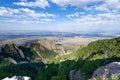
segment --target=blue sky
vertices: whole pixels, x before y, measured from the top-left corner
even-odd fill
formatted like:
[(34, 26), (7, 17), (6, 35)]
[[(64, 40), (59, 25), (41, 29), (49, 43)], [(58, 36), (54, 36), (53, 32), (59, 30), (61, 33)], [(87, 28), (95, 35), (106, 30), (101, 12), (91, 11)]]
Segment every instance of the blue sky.
[(120, 31), (120, 0), (0, 0), (0, 30), (41, 30), (66, 31)]

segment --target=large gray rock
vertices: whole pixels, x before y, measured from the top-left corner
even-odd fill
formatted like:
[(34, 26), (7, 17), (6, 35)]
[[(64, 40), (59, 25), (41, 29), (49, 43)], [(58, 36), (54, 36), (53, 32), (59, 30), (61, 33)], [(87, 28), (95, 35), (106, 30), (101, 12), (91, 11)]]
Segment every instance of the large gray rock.
[(69, 73), (69, 76), (70, 80), (85, 80), (83, 76), (80, 71), (81, 70), (79, 70), (73, 69), (75, 70), (71, 70)]
[(105, 78), (109, 78), (107, 79), (111, 80), (111, 77), (114, 76), (120, 75), (120, 62), (113, 62), (111, 63), (110, 63), (105, 66), (103, 66), (99, 68), (93, 73), (92, 78), (101, 78), (99, 79)]

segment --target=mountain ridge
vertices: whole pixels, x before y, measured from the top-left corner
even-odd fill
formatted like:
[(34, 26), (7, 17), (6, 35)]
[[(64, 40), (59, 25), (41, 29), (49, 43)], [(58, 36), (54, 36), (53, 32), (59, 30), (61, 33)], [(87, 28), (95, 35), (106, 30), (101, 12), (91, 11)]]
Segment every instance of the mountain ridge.
[[(34, 60), (36, 59), (31, 60), (33, 61), (27, 60), (31, 62), (27, 64), (32, 67), (31, 63), (32, 61), (34, 63), (38, 62), (38, 63), (42, 61), (43, 63), (43, 67), (37, 67), (35, 70), (38, 70), (37, 73), (34, 74), (32, 70), (30, 71), (31, 75), (27, 75), (27, 73), (23, 71), (20, 71), (20, 74), (17, 76), (22, 76), (21, 73), (21, 72), (26, 74), (25, 75), (30, 77), (34, 80), (62, 80), (60, 79), (66, 80), (70, 80), (70, 78), (75, 78), (72, 76), (76, 76), (76, 79), (78, 74), (82, 75), (77, 78), (82, 78), (79, 80), (87, 80), (93, 77), (92, 76), (92, 75), (96, 69), (100, 67), (110, 63), (113, 62), (120, 62), (120, 37), (117, 38), (109, 39), (99, 40), (97, 40), (97, 41), (89, 43), (88, 46), (81, 48), (80, 48), (76, 51), (71, 54), (56, 57), (54, 56), (53, 52), (55, 51), (51, 48), (46, 48), (40, 45), (40, 42), (38, 45), (38, 42), (30, 44), (26, 47), (30, 50), (27, 51), (31, 51), (31, 49), (35, 51), (36, 50), (40, 52), (40, 51), (44, 51), (41, 53), (41, 55), (45, 57), (44, 58), (45, 60), (48, 59), (48, 62), (47, 62), (41, 59), (37, 61)], [(18, 73), (11, 73), (13, 72), (16, 71), (11, 68), (11, 65), (7, 65), (9, 66), (2, 66), (1, 70), (0, 68), (0, 73), (3, 74), (4, 74), (2, 78), (4, 78), (6, 73), (11, 75), (10, 77), (15, 76), (13, 75)], [(35, 55), (33, 56), (35, 59), (35, 56), (38, 57), (40, 57), (36, 52), (30, 54)], [(69, 74), (74, 71), (75, 75), (69, 75)], [(2, 70), (3, 68), (7, 71), (6, 72), (5, 74)], [(17, 65), (13, 67), (20, 67), (18, 63)], [(52, 53), (53, 55), (45, 56), (48, 55), (50, 53)], [(21, 65), (25, 65), (27, 63), (22, 63)], [(18, 47), (21, 49), (25, 53), (22, 48)], [(50, 51), (47, 54), (46, 52)], [(37, 69), (38, 68), (40, 69), (40, 71)], [(58, 54), (54, 53), (57, 55), (60, 55)], [(45, 54), (44, 55), (42, 53), (45, 53)], [(36, 64), (34, 67), (37, 66)], [(8, 72), (9, 71), (10, 71), (12, 72)], [(25, 69), (26, 71), (26, 68)]]

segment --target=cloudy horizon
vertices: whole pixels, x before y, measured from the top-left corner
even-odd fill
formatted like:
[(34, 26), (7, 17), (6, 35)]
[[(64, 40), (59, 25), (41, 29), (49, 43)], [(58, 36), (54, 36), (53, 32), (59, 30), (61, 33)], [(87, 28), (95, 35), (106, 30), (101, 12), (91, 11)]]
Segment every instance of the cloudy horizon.
[(41, 30), (66, 31), (89, 31), (120, 31), (120, 0), (0, 0), (0, 30)]

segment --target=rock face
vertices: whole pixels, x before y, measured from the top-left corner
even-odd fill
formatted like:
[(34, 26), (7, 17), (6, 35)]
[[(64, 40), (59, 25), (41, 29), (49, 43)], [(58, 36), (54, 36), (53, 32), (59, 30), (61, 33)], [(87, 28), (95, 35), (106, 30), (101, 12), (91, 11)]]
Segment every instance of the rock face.
[(99, 79), (108, 78), (110, 80), (111, 80), (111, 77), (114, 76), (120, 75), (120, 62), (114, 62), (110, 63), (105, 66), (103, 66), (97, 69), (93, 74), (92, 78), (99, 78), (97, 79), (101, 78)]
[(85, 80), (80, 71), (80, 70), (73, 69), (75, 70), (71, 70), (69, 74), (69, 76), (70, 80)]
[(46, 48), (51, 51), (55, 51), (53, 52), (60, 54), (61, 55), (65, 54), (65, 53), (64, 49), (60, 46), (56, 45), (53, 41), (47, 40), (41, 40), (36, 43), (38, 43), (42, 46)]
[(0, 58), (6, 61), (11, 63), (16, 64), (23, 61), (28, 61), (27, 57), (28, 57), (32, 58), (30, 57), (31, 55), (30, 56), (26, 55), (27, 54), (23, 52), (19, 47), (14, 44), (5, 44), (7, 45), (2, 45), (4, 46), (0, 47)]
[(56, 58), (54, 57), (59, 56), (65, 54), (65, 53), (64, 49), (60, 46), (56, 45), (53, 41), (47, 40), (40, 40), (35, 42), (29, 43), (25, 46), (28, 48), (29, 48), (32, 53), (33, 53), (35, 61), (41, 61), (46, 62), (50, 60), (51, 59)]
[(56, 49), (56, 45), (54, 44), (55, 43), (49, 40), (41, 40), (36, 43), (38, 43), (43, 46), (49, 50), (53, 50)]
[(11, 78), (7, 77), (1, 80), (33, 80), (29, 77), (25, 76), (14, 76)]
[(64, 55), (65, 53), (64, 49), (60, 46), (56, 45), (53, 41), (47, 40), (42, 40), (34, 42), (33, 42), (26, 44), (28, 45), (21, 46), (17, 46), (14, 44), (7, 44), (0, 47), (0, 57), (1, 59), (14, 64), (27, 62), (32, 61), (30, 60), (41, 61), (46, 62), (50, 60), (51, 59), (55, 58), (57, 56)]
[(4, 59), (6, 60), (6, 61), (14, 64), (18, 64), (17, 63), (13, 58), (9, 57)]
[(22, 58), (25, 58), (25, 56), (21, 49), (20, 49), (16, 46), (14, 46), (17, 51)]

